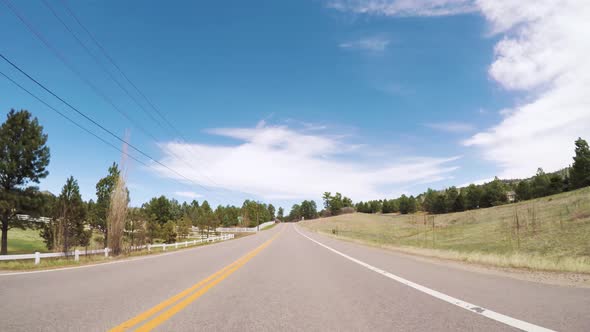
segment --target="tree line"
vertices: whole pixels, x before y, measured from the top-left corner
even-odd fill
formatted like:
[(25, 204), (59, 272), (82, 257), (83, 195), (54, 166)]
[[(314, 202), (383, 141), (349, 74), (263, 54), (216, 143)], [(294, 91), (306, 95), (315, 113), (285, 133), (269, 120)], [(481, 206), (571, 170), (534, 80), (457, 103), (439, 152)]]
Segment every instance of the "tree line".
[[(96, 245), (110, 247), (115, 255), (138, 246), (156, 241), (172, 243), (190, 236), (194, 225), (206, 237), (219, 226), (229, 227), (233, 226), (254, 227), (261, 223), (283, 217), (284, 211), (280, 207), (277, 212), (273, 205), (250, 200), (244, 201), (241, 207), (229, 205), (219, 205), (214, 210), (206, 200), (180, 203), (175, 199), (164, 196), (155, 197), (138, 207), (129, 207), (130, 196), (120, 166), (115, 162), (107, 169), (107, 174), (96, 183), (96, 200), (83, 201), (78, 182), (73, 176), (69, 177), (57, 197), (48, 192), (42, 192), (33, 184), (37, 184), (48, 175), (47, 167), (50, 160), (50, 150), (47, 144), (47, 137), (36, 117), (26, 110), (16, 111), (11, 109), (0, 129), (0, 218), (2, 229), (1, 254), (7, 254), (8, 233), (11, 228), (31, 228), (40, 230), (40, 234), (49, 250), (66, 252), (76, 247), (89, 247), (93, 240)], [(35, 219), (42, 216), (51, 218), (48, 222), (42, 223)], [(33, 217), (26, 220), (19, 220), (18, 214), (25, 214)]]
[(353, 201), (347, 197), (338, 192), (333, 195), (331, 192), (325, 192), (322, 197), (323, 201), (323, 209), (319, 211), (316, 202), (313, 200), (305, 200), (300, 203), (293, 205), (288, 215), (283, 219), (286, 221), (299, 221), (303, 219), (307, 220), (316, 218), (320, 216), (324, 217), (338, 215), (344, 213), (350, 213), (354, 211)]
[(471, 184), (464, 188), (451, 187), (444, 190), (437, 191), (430, 188), (425, 192), (415, 197), (403, 195), (395, 199), (382, 199), (355, 203), (356, 212), (369, 213), (399, 213), (404, 214), (422, 211), (434, 214), (438, 214), (483, 208), (548, 196), (585, 187), (590, 185), (590, 149), (587, 142), (579, 137), (575, 142), (575, 153), (572, 166), (550, 174), (544, 172), (542, 168), (538, 169), (536, 174), (531, 178), (515, 180), (501, 180), (496, 177), (492, 181), (479, 185)]

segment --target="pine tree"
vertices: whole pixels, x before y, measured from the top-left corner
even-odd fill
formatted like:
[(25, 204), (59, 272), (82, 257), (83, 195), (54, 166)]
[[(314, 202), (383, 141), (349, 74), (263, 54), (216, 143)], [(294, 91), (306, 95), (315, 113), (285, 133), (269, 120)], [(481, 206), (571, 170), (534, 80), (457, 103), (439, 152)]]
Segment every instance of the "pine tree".
[(31, 182), (37, 183), (48, 175), (46, 168), (49, 164), (50, 152), (46, 145), (47, 135), (43, 133), (43, 127), (39, 125), (37, 118), (33, 118), (29, 111), (23, 110), (18, 112), (11, 110), (7, 115), (7, 119), (0, 127), (0, 217), (2, 232), (0, 254), (7, 255), (8, 230), (13, 227), (23, 227), (23, 223), (18, 226), (15, 220), (16, 213), (22, 213), (28, 210), (38, 210), (34, 203), (42, 203), (37, 191), (32, 188), (22, 188)]
[(575, 142), (575, 151), (574, 162), (571, 168), (570, 175), (570, 182), (572, 189), (583, 188), (581, 187), (590, 186), (590, 150), (589, 146), (587, 142), (581, 138), (578, 138)]
[(86, 235), (84, 229), (84, 223), (86, 216), (86, 207), (81, 197), (77, 181), (71, 175), (63, 187), (61, 193), (57, 199), (54, 218), (51, 224), (42, 233), (48, 249), (59, 250), (68, 253), (72, 247), (86, 244)]

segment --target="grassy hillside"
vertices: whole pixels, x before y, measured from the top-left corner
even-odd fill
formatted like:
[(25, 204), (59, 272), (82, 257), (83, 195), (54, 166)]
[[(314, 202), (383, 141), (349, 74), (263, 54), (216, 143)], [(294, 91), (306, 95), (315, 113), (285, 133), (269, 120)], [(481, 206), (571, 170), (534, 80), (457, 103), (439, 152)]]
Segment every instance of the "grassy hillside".
[(590, 273), (590, 187), (579, 190), (519, 203), (458, 213), (439, 215), (384, 215), (352, 214), (301, 222), (303, 226), (315, 231), (379, 246), (394, 246), (412, 252), (446, 258), (503, 266)]

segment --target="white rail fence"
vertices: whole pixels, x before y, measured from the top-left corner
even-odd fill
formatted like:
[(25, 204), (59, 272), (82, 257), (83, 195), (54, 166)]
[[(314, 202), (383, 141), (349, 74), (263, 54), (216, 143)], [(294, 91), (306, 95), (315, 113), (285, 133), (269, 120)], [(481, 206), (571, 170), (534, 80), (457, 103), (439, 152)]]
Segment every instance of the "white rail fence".
[(246, 228), (245, 227), (239, 228), (236, 227), (232, 228), (217, 228), (216, 231), (219, 232), (257, 232), (258, 228), (261, 230), (274, 224), (276, 223), (274, 221), (270, 221), (259, 225), (259, 227), (252, 227)]
[(162, 251), (166, 251), (167, 247), (168, 248), (174, 247), (175, 249), (181, 247), (186, 247), (190, 245), (195, 245), (199, 243), (208, 242), (212, 242), (229, 240), (234, 238), (234, 234), (222, 234), (224, 235), (210, 237), (187, 241), (179, 243), (169, 244), (164, 243), (162, 244), (148, 244), (147, 246), (148, 252), (155, 248), (162, 248)]
[[(75, 250), (66, 254), (65, 252), (53, 253), (44, 253), (36, 252), (32, 254), (4, 255), (0, 255), (0, 261), (21, 260), (25, 260), (34, 259), (35, 263), (39, 265), (41, 258), (46, 258), (69, 257), (73, 256), (75, 261), (79, 261), (79, 256), (86, 255), (103, 254), (106, 258), (112, 250), (108, 248), (92, 250)], [(151, 244), (133, 247), (133, 249), (143, 249), (147, 248), (149, 253), (153, 248), (162, 248), (162, 251), (166, 251), (167, 248), (172, 248), (187, 247), (190, 245), (194, 245), (206, 242), (212, 242), (229, 240), (234, 238), (234, 234), (222, 234), (224, 235), (192, 240), (188, 240), (184, 242), (168, 244)]]

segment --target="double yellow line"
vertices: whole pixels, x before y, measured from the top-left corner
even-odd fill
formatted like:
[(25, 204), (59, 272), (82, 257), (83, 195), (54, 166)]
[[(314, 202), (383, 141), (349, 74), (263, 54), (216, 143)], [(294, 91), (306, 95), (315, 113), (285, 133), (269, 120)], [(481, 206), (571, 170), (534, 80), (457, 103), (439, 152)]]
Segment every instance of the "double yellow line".
[[(151, 331), (176, 314), (203, 295), (211, 288), (225, 279), (245, 264), (265, 248), (280, 235), (281, 231), (258, 247), (237, 260), (194, 285), (175, 295), (142, 313), (111, 329), (109, 332), (117, 332), (126, 331), (146, 321), (157, 314), (154, 318), (138, 328), (134, 331)], [(159, 313), (165, 309), (168, 309), (161, 313)]]

